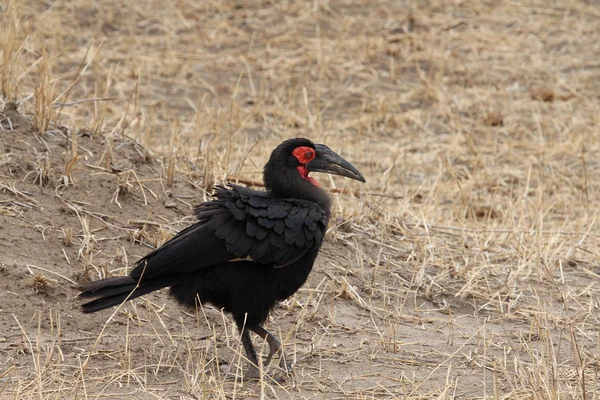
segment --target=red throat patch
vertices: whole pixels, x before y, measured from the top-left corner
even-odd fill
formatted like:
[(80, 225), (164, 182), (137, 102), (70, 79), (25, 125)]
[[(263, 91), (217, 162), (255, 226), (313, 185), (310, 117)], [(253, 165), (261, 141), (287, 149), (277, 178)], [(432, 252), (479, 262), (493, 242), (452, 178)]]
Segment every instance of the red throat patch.
[(309, 171), (303, 166), (298, 166), (297, 169), (302, 178), (305, 179), (315, 186), (318, 187), (320, 187), (320, 185), (317, 180), (316, 180), (313, 178), (308, 176)]

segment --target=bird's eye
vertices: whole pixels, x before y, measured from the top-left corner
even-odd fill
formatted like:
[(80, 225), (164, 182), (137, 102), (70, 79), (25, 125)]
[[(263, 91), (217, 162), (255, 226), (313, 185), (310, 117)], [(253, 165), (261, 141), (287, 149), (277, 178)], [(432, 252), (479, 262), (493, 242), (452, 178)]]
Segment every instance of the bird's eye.
[(314, 159), (315, 155), (315, 151), (313, 148), (306, 146), (302, 146), (295, 148), (292, 152), (292, 154), (300, 164), (305, 164)]

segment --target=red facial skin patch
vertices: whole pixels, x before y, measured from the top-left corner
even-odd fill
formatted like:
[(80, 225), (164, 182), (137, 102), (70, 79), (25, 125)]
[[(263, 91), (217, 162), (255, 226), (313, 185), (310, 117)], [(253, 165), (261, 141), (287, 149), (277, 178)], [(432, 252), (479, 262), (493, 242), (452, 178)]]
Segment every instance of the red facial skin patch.
[(305, 165), (309, 162), (314, 159), (316, 154), (315, 149), (305, 146), (301, 146), (296, 148), (291, 152), (294, 156), (302, 165), (298, 166), (297, 169), (302, 178), (306, 179), (312, 184), (318, 187), (320, 187), (319, 183), (315, 179), (308, 176), (309, 171), (306, 169)]
[(307, 164), (307, 163), (315, 158), (315, 149), (305, 146), (301, 146), (296, 148), (292, 151), (292, 153), (297, 160), (302, 164)]

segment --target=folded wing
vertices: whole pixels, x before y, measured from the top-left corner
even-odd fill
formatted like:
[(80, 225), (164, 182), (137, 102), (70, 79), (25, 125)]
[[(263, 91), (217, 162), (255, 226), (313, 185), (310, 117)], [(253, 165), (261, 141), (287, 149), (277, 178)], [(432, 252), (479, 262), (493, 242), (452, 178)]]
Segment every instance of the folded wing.
[(196, 211), (198, 222), (183, 230), (162, 246), (141, 259), (129, 276), (136, 278), (143, 275), (143, 279), (169, 274), (189, 272), (240, 259), (248, 259), (267, 266), (278, 267), (288, 266), (308, 252), (321, 246), (327, 222), (328, 216), (318, 204), (310, 201), (291, 199), (270, 199), (264, 192), (260, 192), (232, 184), (229, 188), (218, 187), (214, 199), (197, 207)]

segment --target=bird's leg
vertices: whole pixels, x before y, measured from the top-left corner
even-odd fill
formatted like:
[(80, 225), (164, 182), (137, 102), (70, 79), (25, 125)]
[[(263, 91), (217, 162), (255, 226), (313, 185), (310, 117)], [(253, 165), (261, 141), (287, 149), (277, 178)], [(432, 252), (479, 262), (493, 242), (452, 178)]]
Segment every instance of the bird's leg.
[[(247, 327), (269, 343), (269, 353), (264, 363), (265, 366), (269, 364), (274, 354), (281, 350), (281, 344), (277, 338), (260, 325)], [(285, 355), (282, 351), (282, 358), (280, 362), (280, 367), (286, 370), (290, 371), (290, 366), (286, 363), (285, 359)]]
[(245, 375), (249, 378), (253, 379), (257, 379), (261, 376), (258, 367), (258, 358), (250, 337), (248, 329), (244, 328), (242, 331), (241, 336), (242, 343), (248, 358), (250, 362), (248, 373)]

